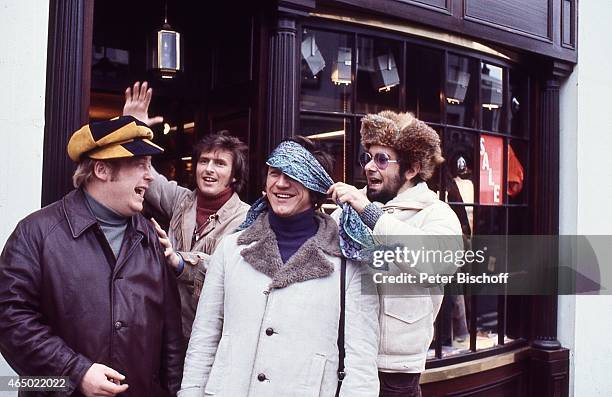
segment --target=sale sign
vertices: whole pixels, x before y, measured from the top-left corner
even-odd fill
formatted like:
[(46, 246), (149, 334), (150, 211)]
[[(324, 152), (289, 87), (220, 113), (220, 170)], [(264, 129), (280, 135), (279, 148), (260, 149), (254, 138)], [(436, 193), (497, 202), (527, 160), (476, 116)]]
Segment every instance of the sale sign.
[(485, 135), (481, 135), (480, 140), (480, 204), (502, 205), (503, 189), (503, 138)]

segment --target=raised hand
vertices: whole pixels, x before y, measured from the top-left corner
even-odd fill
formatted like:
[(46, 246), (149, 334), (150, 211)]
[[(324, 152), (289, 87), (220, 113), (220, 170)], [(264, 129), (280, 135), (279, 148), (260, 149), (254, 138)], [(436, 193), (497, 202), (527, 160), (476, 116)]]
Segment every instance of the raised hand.
[(123, 116), (132, 116), (150, 126), (163, 122), (163, 117), (157, 116), (149, 118), (148, 114), (148, 110), (152, 95), (152, 88), (148, 88), (148, 84), (146, 81), (141, 84), (137, 80), (132, 87), (128, 87), (125, 92), (125, 102), (123, 110)]
[(366, 194), (355, 187), (342, 182), (337, 182), (328, 189), (327, 194), (330, 194), (332, 199), (334, 202), (347, 203), (353, 207), (358, 213), (362, 213), (365, 208), (370, 202)]

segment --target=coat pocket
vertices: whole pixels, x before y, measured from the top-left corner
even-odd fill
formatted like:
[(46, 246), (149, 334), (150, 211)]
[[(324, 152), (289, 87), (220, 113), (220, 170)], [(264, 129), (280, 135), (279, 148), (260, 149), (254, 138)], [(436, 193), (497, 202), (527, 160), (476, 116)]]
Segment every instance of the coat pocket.
[(224, 395), (224, 385), (226, 380), (230, 379), (229, 372), (231, 368), (231, 348), (229, 335), (222, 335), (221, 339), (219, 343), (212, 367), (204, 391), (205, 395)]
[(382, 353), (387, 354), (418, 354), (426, 352), (433, 335), (433, 315), (434, 309), (432, 300), (430, 296), (410, 296), (408, 297), (384, 297), (384, 315), (382, 319)]
[(326, 356), (320, 353), (315, 353), (311, 360), (310, 365), (306, 379), (306, 386), (305, 393), (302, 395), (305, 397), (319, 397), (323, 380), (327, 360)]

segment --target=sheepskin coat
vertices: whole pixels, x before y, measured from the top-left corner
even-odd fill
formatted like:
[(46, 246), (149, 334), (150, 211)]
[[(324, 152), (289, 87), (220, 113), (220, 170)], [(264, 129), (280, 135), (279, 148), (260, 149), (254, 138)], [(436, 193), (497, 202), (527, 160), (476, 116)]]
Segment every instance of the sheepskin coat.
[[(303, 244), (286, 263), (282, 264), (274, 231), (270, 228), (267, 214), (262, 214), (247, 230), (225, 237), (211, 258), (188, 349), (180, 397), (209, 395), (224, 396), (334, 396), (337, 386), (338, 352), (337, 344), (340, 307), (340, 257), (337, 224), (326, 214), (316, 213), (318, 232)], [(362, 269), (347, 261), (346, 282), (345, 377), (340, 396), (378, 396), (379, 387), (376, 363), (378, 344), (378, 296), (361, 294)]]
[[(378, 360), (379, 370), (383, 372), (419, 373), (424, 370), (429, 347), (434, 335), (434, 322), (441, 306), (443, 295), (442, 285), (408, 285), (396, 290), (397, 284), (377, 284), (380, 297), (380, 342)], [(443, 251), (447, 250), (458, 251), (463, 250), (461, 225), (456, 215), (449, 205), (439, 200), (437, 194), (429, 189), (425, 182), (421, 182), (401, 193), (384, 205), (377, 203), (384, 213), (378, 220), (372, 232), (375, 243), (379, 246), (405, 246), (416, 251), (420, 248)], [(454, 265), (430, 267), (418, 262), (414, 267), (405, 263), (390, 263), (390, 275), (400, 271), (415, 274), (422, 272), (430, 274), (453, 274), (457, 269)], [(338, 210), (331, 215), (336, 219), (340, 217), (340, 211)]]

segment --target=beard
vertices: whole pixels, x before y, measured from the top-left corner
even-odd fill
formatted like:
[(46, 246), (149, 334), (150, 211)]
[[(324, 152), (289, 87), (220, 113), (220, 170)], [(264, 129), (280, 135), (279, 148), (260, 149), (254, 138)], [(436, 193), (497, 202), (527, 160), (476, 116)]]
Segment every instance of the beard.
[(397, 196), (399, 190), (405, 181), (405, 177), (402, 175), (396, 174), (382, 184), (383, 185), (378, 191), (371, 190), (369, 186), (368, 187), (366, 193), (369, 200), (373, 202), (376, 201), (385, 204)]

